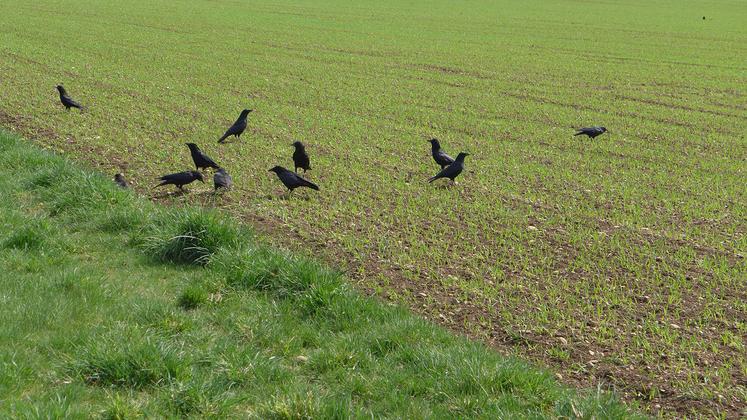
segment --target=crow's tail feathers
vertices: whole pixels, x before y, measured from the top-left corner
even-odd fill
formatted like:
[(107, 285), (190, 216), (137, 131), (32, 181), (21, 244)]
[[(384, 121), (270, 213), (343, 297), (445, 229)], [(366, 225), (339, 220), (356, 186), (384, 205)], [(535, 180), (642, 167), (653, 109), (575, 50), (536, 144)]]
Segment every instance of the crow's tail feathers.
[(586, 134), (582, 131), (580, 131), (576, 133), (573, 135), (576, 136)]
[(306, 186), (317, 191), (319, 191), (319, 187), (315, 184), (305, 179), (303, 180), (304, 186)]
[(231, 135), (227, 133), (223, 135), (218, 141), (218, 143), (223, 143), (225, 139), (229, 137)]
[(439, 176), (436, 176), (429, 178), (428, 181), (430, 183), (440, 178)]

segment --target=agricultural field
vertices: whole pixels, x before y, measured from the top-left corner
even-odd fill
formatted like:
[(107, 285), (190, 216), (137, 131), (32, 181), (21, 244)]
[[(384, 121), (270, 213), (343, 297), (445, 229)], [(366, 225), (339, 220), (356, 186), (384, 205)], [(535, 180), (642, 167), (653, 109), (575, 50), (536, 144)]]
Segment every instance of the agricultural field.
[(0, 129), (0, 151), (13, 161), (0, 169), (0, 300), (0, 317), (4, 327), (0, 333), (0, 418), (92, 418), (115, 419), (158, 418), (245, 418), (274, 419), (361, 418), (549, 417), (642, 418), (609, 393), (599, 389), (576, 391), (560, 383), (552, 373), (515, 358), (504, 357), (483, 344), (460, 337), (415, 316), (405, 308), (360, 295), (336, 272), (311, 260), (267, 246), (249, 230), (224, 217), (218, 211), (195, 206), (162, 207), (117, 187), (103, 175), (86, 171)]
[[(508, 1), (433, 2), (312, 0), (284, 1), (0, 1), (0, 125), (104, 173), (124, 172), (139, 193), (163, 203), (212, 205), (259, 230), (276, 245), (340, 266), (359, 290), (406, 305), (427, 318), (500, 350), (548, 366), (567, 384), (608, 389), (654, 414), (739, 417), (747, 407), (747, 104), (747, 3), (738, 1)], [(236, 188), (221, 197), (212, 197), (209, 185), (195, 185), (184, 196), (152, 188), (158, 175), (192, 168), (186, 142), (194, 142), (232, 173)], [(313, 164), (307, 175), (322, 191), (297, 191), (287, 200), (270, 166), (291, 166), (292, 141), (304, 141)], [(427, 140), (437, 136), (448, 153), (469, 152), (466, 171), (454, 186), (426, 181), (437, 172)], [(254, 109), (242, 139), (217, 145), (217, 139), (245, 107)], [(87, 110), (64, 112), (53, 86), (62, 83)], [(572, 136), (577, 126), (604, 125), (610, 132), (593, 140)]]

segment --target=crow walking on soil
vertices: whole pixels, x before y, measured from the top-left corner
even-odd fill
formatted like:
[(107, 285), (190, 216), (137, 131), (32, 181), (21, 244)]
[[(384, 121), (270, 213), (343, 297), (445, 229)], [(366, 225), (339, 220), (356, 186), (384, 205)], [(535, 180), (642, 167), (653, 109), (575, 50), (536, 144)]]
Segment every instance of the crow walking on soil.
[(56, 88), (59, 92), (60, 100), (62, 104), (68, 111), (72, 108), (78, 108), (79, 110), (83, 110), (82, 105), (78, 102), (72, 99), (67, 93), (65, 89), (62, 85), (57, 85)]
[(297, 173), (298, 168), (302, 168), (305, 172), (311, 169), (309, 157), (305, 150), (305, 146), (299, 141), (295, 141), (292, 145), (296, 148), (293, 154), (294, 168)]
[(190, 150), (191, 156), (198, 171), (202, 168), (209, 168), (220, 169), (220, 166), (203, 152), (200, 149), (195, 143), (186, 143)]
[(233, 135), (238, 139), (245, 130), (247, 126), (247, 115), (254, 110), (248, 109), (244, 109), (241, 113), (239, 117), (236, 121), (224, 134), (218, 141), (219, 143), (223, 143), (225, 139)]
[(121, 173), (117, 173), (114, 177), (114, 182), (120, 187), (125, 189), (129, 188), (129, 185), (122, 174)]
[(604, 127), (600, 127), (596, 126), (594, 127), (586, 127), (578, 129), (578, 132), (573, 136), (585, 135), (592, 139), (603, 134), (608, 130)]
[(280, 180), (290, 192), (299, 187), (307, 187), (318, 191), (319, 187), (313, 183), (303, 178), (294, 172), (280, 166), (275, 166), (268, 171), (275, 172)]
[(434, 138), (429, 141), (432, 147), (432, 155), (435, 162), (440, 165), (442, 169), (443, 169), (453, 163), (454, 159), (447, 154), (442, 150), (438, 139)]
[(464, 158), (470, 154), (461, 151), (458, 155), (455, 161), (448, 166), (444, 168), (437, 174), (434, 177), (430, 178), (428, 182), (432, 182), (438, 179), (443, 178), (449, 178), (453, 182), (458, 175), (463, 171), (464, 167)]
[(197, 171), (186, 171), (177, 173), (165, 175), (158, 179), (162, 182), (155, 187), (167, 185), (174, 185), (183, 191), (183, 186), (191, 183), (198, 180), (204, 183), (203, 177), (201, 173)]
[(228, 174), (226, 170), (220, 167), (215, 173), (213, 179), (215, 192), (221, 188), (228, 190), (232, 187), (232, 177)]

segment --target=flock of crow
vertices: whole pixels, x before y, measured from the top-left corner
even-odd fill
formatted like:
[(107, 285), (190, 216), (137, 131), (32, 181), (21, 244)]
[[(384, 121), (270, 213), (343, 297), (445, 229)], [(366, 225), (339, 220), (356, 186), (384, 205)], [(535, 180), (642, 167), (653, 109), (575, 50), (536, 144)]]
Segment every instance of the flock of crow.
[[(195, 143), (187, 143), (196, 169), (166, 175), (159, 177), (160, 184), (155, 186), (174, 185), (182, 191), (184, 186), (198, 180), (204, 183), (204, 179), (200, 170), (211, 168), (215, 170), (213, 178), (215, 191), (222, 189), (230, 189), (232, 185), (232, 178), (225, 169), (221, 167), (201, 150)], [(297, 188), (305, 187), (319, 191), (318, 186), (297, 174), (300, 167), (305, 172), (311, 169), (309, 156), (306, 152), (305, 147), (300, 141), (296, 141), (292, 144), (295, 149), (292, 157), (294, 162), (294, 172), (280, 166), (275, 166), (268, 171), (274, 172), (290, 193)], [(449, 178), (453, 184), (457, 176), (461, 174), (464, 168), (464, 158), (470, 154), (463, 152), (459, 153), (455, 159), (444, 152), (438, 140), (434, 138), (430, 140), (433, 159), (442, 169), (427, 181), (431, 182), (443, 178)], [(252, 109), (244, 109), (232, 126), (228, 128), (217, 142), (223, 144), (227, 138), (233, 136), (238, 140), (247, 127), (247, 118)], [(68, 111), (72, 108), (83, 110), (83, 106), (71, 98), (61, 84), (56, 87), (62, 104)], [(607, 132), (606, 127), (581, 127), (574, 136), (585, 135), (592, 139)], [(122, 174), (118, 173), (113, 180), (124, 189), (130, 187)]]

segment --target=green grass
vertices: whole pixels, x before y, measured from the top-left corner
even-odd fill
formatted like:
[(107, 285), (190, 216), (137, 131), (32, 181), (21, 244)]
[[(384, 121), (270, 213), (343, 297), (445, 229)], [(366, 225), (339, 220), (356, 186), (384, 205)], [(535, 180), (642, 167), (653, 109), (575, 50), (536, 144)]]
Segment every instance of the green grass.
[(272, 249), (254, 239), (251, 233), (214, 211), (196, 207), (162, 208), (114, 186), (108, 179), (80, 169), (17, 138), (0, 132), (0, 150), (10, 164), (0, 169), (0, 237), (5, 238), (0, 255), (0, 320), (0, 418), (127, 418), (181, 416), (191, 417), (312, 418), (385, 417), (395, 418), (514, 417), (546, 417), (569, 416), (620, 418), (632, 415), (607, 392), (577, 392), (557, 383), (553, 375), (513, 358), (502, 357), (485, 346), (454, 335), (411, 315), (406, 309), (363, 297), (349, 288), (340, 275), (312, 261)]
[[(123, 171), (140, 192), (170, 203), (208, 203), (269, 232), (276, 244), (323, 258), (345, 268), (359, 288), (406, 304), (440, 323), (508, 351), (550, 364), (574, 384), (615, 386), (626, 400), (636, 399), (663, 413), (738, 416), (746, 405), (747, 267), (746, 211), (747, 101), (745, 2), (677, 0), (637, 1), (502, 0), (459, 3), (443, 0), (429, 2), (312, 0), (250, 1), (15, 1), (1, 0), (0, 123), (67, 155), (108, 172)], [(193, 194), (165, 197), (150, 188), (156, 175), (191, 167), (185, 142), (195, 142), (233, 174), (236, 189), (215, 202), (201, 192), (210, 186), (192, 186)], [(313, 168), (308, 177), (322, 188), (319, 193), (304, 191), (289, 200), (277, 200), (282, 189), (267, 169), (277, 164), (289, 166), (292, 140), (307, 142)], [(425, 184), (436, 171), (425, 140), (439, 137), (448, 152), (469, 151), (468, 169), (454, 189)], [(188, 261), (209, 251), (208, 243), (186, 250), (175, 235), (191, 231), (187, 221), (166, 235), (142, 238), (165, 261)], [(215, 141), (245, 106), (255, 109), (243, 141), (218, 147)], [(60, 82), (89, 109), (85, 113), (63, 112), (53, 89)], [(571, 137), (573, 125), (606, 125), (610, 133), (593, 141)], [(231, 280), (261, 290), (271, 277), (238, 278)], [(120, 214), (107, 223), (115, 230), (127, 225), (130, 215)], [(206, 305), (198, 293), (189, 292), (183, 305)], [(286, 284), (282, 293), (293, 293), (298, 284)]]

